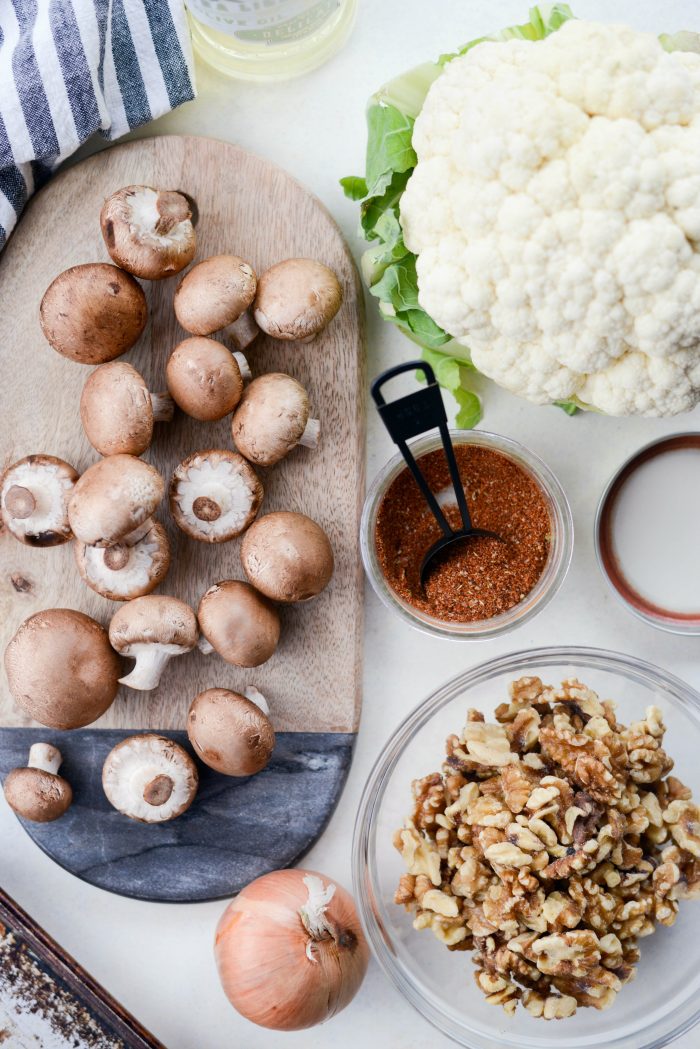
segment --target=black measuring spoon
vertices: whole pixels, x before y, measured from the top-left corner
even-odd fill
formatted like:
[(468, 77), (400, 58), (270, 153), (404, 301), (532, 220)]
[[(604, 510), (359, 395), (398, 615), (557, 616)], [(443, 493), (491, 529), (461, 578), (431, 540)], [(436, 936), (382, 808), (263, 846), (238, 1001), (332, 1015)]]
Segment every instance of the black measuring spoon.
[[(493, 532), (473, 527), (447, 423), (447, 418), (440, 390), (432, 366), (419, 360), (404, 363), (389, 369), (376, 378), (371, 385), (371, 393), (386, 429), (401, 453), (443, 534), (427, 551), (421, 564), (420, 581), (423, 589), (435, 558), (451, 545), (478, 537), (492, 538), (501, 541), (502, 537)], [(407, 440), (435, 428), (439, 430), (463, 527), (457, 530), (452, 529), (407, 444)], [(408, 371), (423, 372), (427, 385), (412, 393), (387, 403), (381, 391), (384, 384), (393, 378)]]

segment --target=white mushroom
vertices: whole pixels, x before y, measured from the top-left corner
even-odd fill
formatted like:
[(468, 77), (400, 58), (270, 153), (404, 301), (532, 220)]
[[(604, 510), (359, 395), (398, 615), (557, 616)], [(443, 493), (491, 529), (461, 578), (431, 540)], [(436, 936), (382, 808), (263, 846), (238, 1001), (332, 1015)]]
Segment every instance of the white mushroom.
[(276, 512), (265, 515), (249, 529), (241, 544), (241, 562), (249, 582), (271, 600), (288, 603), (308, 600), (317, 595), (328, 585), (334, 571), (334, 561), (332, 547), (323, 529), (306, 515), (289, 512)]
[(279, 262), (264, 272), (258, 282), (254, 306), (255, 321), (264, 332), (275, 339), (309, 342), (329, 323), (338, 311), (342, 302), (342, 290), (335, 272), (318, 261), (302, 258), (295, 258)]
[(243, 695), (223, 688), (212, 688), (201, 693), (193, 700), (188, 713), (187, 730), (190, 741), (197, 754), (203, 762), (220, 773), (230, 776), (249, 776), (260, 772), (269, 762), (275, 743), (275, 734), (269, 716), (268, 705), (258, 689), (250, 686)]
[(303, 386), (295, 379), (285, 373), (269, 373), (254, 379), (245, 390), (232, 420), (232, 437), (238, 451), (249, 460), (259, 466), (272, 466), (284, 458), (299, 444), (309, 448), (317, 447), (320, 435), (320, 424), (318, 420), (309, 418), (310, 411), (308, 396)]
[(63, 760), (60, 751), (49, 743), (34, 743), (30, 749), (27, 767), (13, 769), (6, 778), (4, 784), (4, 794), (9, 805), (17, 815), (25, 819), (41, 823), (54, 821), (64, 815), (72, 803), (73, 793), (70, 784), (57, 773)]
[(232, 451), (211, 449), (192, 454), (175, 469), (170, 488), (170, 510), (179, 528), (192, 538), (203, 542), (218, 543), (227, 541), (241, 534), (255, 518), (263, 498), (263, 486), (249, 463), (240, 455)]
[(255, 296), (257, 281), (256, 275), (251, 265), (238, 256), (224, 254), (207, 258), (192, 268), (179, 284), (174, 297), (174, 308), (177, 319), (183, 328), (192, 334), (204, 336), (221, 330), (237, 321), (251, 305)]
[(154, 521), (145, 535), (132, 545), (119, 543), (107, 548), (89, 545), (76, 541), (74, 549), (76, 561), (81, 577), (90, 588), (105, 598), (115, 601), (126, 601), (151, 593), (166, 577), (170, 563), (170, 547), (165, 528)]
[(251, 373), (245, 356), (238, 352), (232, 353), (221, 343), (209, 338), (195, 336), (182, 341), (175, 349), (167, 362), (166, 371), (167, 384), (170, 394), (180, 409), (190, 416), (201, 421), (217, 421), (234, 410), (242, 396), (245, 382), (251, 380)]
[(99, 366), (88, 378), (83, 388), (80, 403), (80, 416), (87, 437), (94, 448), (103, 456), (118, 454), (140, 455), (150, 446), (155, 422), (171, 421), (173, 414), (173, 402), (168, 393), (150, 393), (144, 380), (137, 370), (126, 362), (116, 361)]
[(123, 270), (107, 263), (92, 263), (72, 267), (56, 277), (45, 293), (40, 306), (40, 321), (45, 338), (56, 352), (79, 363), (97, 365), (113, 360), (128, 351), (138, 340), (146, 325), (148, 311), (144, 293), (137, 281)]
[(129, 674), (119, 679), (122, 684), (137, 690), (148, 691), (157, 688), (164, 669), (171, 658), (185, 654), (194, 648), (198, 639), (197, 621), (193, 611), (187, 604), (173, 597), (156, 595), (149, 595), (134, 599), (120, 608), (111, 620), (109, 631), (109, 639), (114, 649), (122, 655), (135, 660), (135, 665)]
[(104, 792), (109, 801), (118, 811), (135, 820), (147, 823), (159, 823), (176, 818), (188, 809), (195, 797), (198, 786), (198, 773), (194, 762), (188, 753), (174, 741), (156, 734), (143, 734), (125, 738), (111, 750), (104, 763), (102, 778)]
[(5, 526), (14, 537), (24, 544), (37, 547), (47, 547), (61, 544), (72, 538), (68, 515), (68, 504), (79, 476), (76, 470), (62, 459), (43, 454), (28, 456), (8, 467), (3, 476), (0, 488), (0, 510)]
[(147, 186), (131, 185), (118, 190), (106, 199), (101, 211), (100, 220), (103, 237), (110, 256), (120, 267), (141, 278), (155, 280), (167, 277), (179, 272), (192, 261), (197, 246), (189, 202), (183, 194), (175, 191), (159, 191)]
[(156, 469), (135, 456), (123, 454), (115, 454), (99, 461), (87, 469), (75, 486), (68, 510), (71, 528), (77, 539), (89, 545), (105, 547), (121, 543), (132, 545), (145, 535), (152, 526), (151, 517), (161, 501), (164, 493), (164, 481)]
[(11, 694), (17, 703), (29, 716), (43, 725), (62, 730), (80, 728), (93, 722), (109, 708), (117, 693), (120, 662), (103, 627), (89, 616), (71, 609), (48, 609), (34, 614), (23, 622), (7, 646), (5, 653), (5, 668)]

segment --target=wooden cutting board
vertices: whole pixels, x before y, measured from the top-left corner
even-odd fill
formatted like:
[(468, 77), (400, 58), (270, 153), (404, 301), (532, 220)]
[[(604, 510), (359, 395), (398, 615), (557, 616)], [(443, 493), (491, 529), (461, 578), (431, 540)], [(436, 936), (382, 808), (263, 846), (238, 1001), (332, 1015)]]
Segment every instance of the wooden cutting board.
[[(3, 674), (0, 684), (0, 775), (8, 772), (22, 747), (39, 738), (59, 743), (66, 759), (64, 773), (82, 783), (72, 810), (65, 819), (43, 828), (27, 824), (27, 830), (58, 862), (98, 885), (131, 895), (168, 899), (210, 898), (234, 892), (254, 874), (293, 862), (315, 840), (332, 811), (348, 768), (361, 702), (362, 575), (358, 547), (358, 522), (364, 491), (364, 334), (361, 290), (352, 258), (336, 224), (318, 200), (278, 167), (230, 144), (197, 137), (163, 136), (109, 148), (56, 177), (32, 202), (0, 260), (0, 410), (2, 414), (2, 461), (7, 464), (30, 453), (47, 452), (64, 458), (81, 471), (98, 458), (82, 433), (78, 415), (80, 391), (91, 369), (60, 357), (45, 342), (39, 326), (39, 305), (45, 288), (60, 271), (78, 263), (109, 260), (98, 227), (102, 200), (120, 186), (139, 183), (185, 191), (197, 204), (197, 260), (226, 251), (246, 257), (259, 273), (275, 261), (294, 256), (316, 257), (336, 270), (344, 291), (343, 307), (329, 327), (310, 345), (295, 348), (260, 336), (247, 353), (254, 375), (277, 370), (293, 374), (309, 391), (314, 416), (321, 420), (322, 437), (318, 450), (296, 449), (284, 463), (260, 473), (266, 491), (262, 512), (283, 509), (305, 512), (325, 527), (334, 548), (337, 569), (330, 587), (312, 603), (282, 609), (282, 642), (269, 663), (255, 671), (239, 671), (215, 657), (194, 653), (171, 661), (156, 692), (140, 693), (123, 688), (107, 714), (80, 734), (37, 730), (12, 700)], [(100, 793), (101, 762), (112, 744), (132, 730), (182, 731), (189, 703), (200, 690), (216, 686), (240, 690), (253, 683), (267, 696), (280, 743), (270, 768), (253, 782), (203, 774), (218, 798), (211, 814), (201, 804), (172, 825), (143, 828), (108, 810)], [(0, 533), (0, 648), (4, 648), (22, 620), (40, 608), (79, 608), (106, 625), (118, 606), (93, 593), (79, 579), (71, 543), (54, 549), (31, 549)], [(172, 547), (172, 569), (159, 591), (187, 600), (193, 607), (212, 582), (241, 577), (238, 541), (217, 545), (199, 544), (174, 527), (164, 503), (157, 516), (168, 529)], [(149, 304), (149, 324), (137, 346), (124, 357), (143, 374), (151, 390), (165, 389), (164, 370), (169, 353), (186, 334), (177, 324), (171, 305), (178, 277), (143, 285)], [(153, 445), (145, 455), (168, 479), (177, 463), (196, 449), (232, 446), (229, 421), (201, 424), (177, 412), (173, 423), (157, 425)], [(254, 792), (258, 832), (250, 836), (250, 815), (241, 805)], [(236, 844), (244, 822), (246, 855), (242, 858)], [(279, 817), (285, 821), (288, 844), (280, 840)], [(280, 775), (289, 803), (280, 807)], [(93, 856), (96, 837), (103, 844), (100, 857)], [(212, 870), (212, 848), (222, 853)], [(147, 867), (146, 884), (136, 851)], [(195, 825), (195, 843), (187, 836)]]

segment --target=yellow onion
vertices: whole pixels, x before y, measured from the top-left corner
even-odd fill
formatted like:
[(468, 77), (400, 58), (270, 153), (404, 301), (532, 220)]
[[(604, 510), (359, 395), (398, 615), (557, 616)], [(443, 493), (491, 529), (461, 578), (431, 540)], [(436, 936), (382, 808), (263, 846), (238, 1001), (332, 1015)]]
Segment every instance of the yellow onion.
[(220, 919), (216, 933), (215, 954), (223, 989), (232, 1005), (246, 1018), (261, 1026), (278, 1030), (299, 1030), (321, 1023), (339, 1012), (352, 1000), (362, 981), (368, 964), (369, 953), (351, 895), (325, 876), (307, 870), (294, 869), (276, 871), (259, 878), (246, 887), (228, 907)]

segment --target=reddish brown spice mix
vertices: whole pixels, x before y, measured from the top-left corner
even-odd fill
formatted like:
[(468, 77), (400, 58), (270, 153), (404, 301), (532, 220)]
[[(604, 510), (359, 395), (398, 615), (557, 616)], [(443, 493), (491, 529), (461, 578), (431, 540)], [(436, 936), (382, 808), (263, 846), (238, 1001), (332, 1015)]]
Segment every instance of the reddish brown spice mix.
[[(537, 482), (514, 461), (491, 449), (463, 444), (454, 447), (473, 525), (499, 534), (505, 542), (480, 537), (451, 546), (435, 563), (422, 590), (419, 571), (426, 551), (443, 535), (408, 469), (403, 470), (389, 487), (380, 504), (375, 531), (376, 552), (383, 576), (401, 599), (430, 616), (448, 622), (471, 622), (493, 618), (518, 604), (531, 591), (542, 574), (549, 554), (552, 524), (543, 493)], [(443, 511), (453, 529), (462, 525), (452, 489), (447, 461), (442, 448), (418, 458), (420, 467), (434, 494), (446, 493)]]

